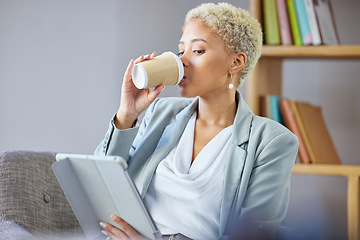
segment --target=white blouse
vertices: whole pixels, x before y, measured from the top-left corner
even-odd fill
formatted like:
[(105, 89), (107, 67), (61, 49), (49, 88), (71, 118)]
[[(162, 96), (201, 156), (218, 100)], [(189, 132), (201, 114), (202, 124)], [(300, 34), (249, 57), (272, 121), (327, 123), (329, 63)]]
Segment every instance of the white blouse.
[(193, 147), (194, 131), (196, 116), (196, 111), (192, 116), (178, 142), (164, 159), (158, 166), (145, 197), (144, 201), (151, 215), (162, 234), (166, 235), (171, 234), (180, 233), (192, 239), (210, 239), (219, 236), (220, 209), (222, 197), (224, 174), (224, 170), (227, 157), (227, 150), (232, 134), (232, 125), (224, 129), (218, 134), (204, 147), (191, 165)]

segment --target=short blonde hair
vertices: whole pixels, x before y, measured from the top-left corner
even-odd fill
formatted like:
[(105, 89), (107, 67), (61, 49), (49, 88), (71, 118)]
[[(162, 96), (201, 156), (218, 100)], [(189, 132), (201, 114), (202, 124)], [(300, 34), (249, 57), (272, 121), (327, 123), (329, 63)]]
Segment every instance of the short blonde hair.
[(263, 39), (261, 26), (255, 17), (251, 16), (249, 12), (243, 9), (235, 7), (227, 3), (220, 3), (216, 4), (212, 3), (205, 3), (189, 11), (186, 16), (184, 26), (192, 19), (198, 19), (202, 21), (207, 25), (224, 40), (226, 48), (229, 53), (236, 53), (241, 52), (245, 53), (247, 57), (247, 61), (240, 73), (239, 86), (243, 85), (244, 79), (256, 64), (261, 54), (262, 45)]

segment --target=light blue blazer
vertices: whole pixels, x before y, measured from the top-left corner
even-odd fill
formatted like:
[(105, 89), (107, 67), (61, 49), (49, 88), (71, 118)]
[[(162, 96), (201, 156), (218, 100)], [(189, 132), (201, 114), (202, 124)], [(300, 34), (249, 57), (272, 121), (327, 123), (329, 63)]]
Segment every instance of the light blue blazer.
[[(225, 171), (224, 186), (220, 214), (219, 239), (226, 239), (233, 229), (251, 229), (265, 230), (273, 234), (276, 228), (284, 219), (287, 211), (289, 196), (289, 188), (291, 172), (297, 155), (298, 143), (296, 136), (280, 124), (271, 120), (254, 115), (238, 91), (237, 93), (238, 108), (234, 123), (233, 131)], [(191, 99), (187, 98), (165, 98), (156, 100), (148, 109), (140, 126), (125, 130), (119, 130), (115, 128), (113, 122), (111, 122), (105, 138), (96, 150), (96, 154), (121, 156), (127, 160), (129, 165), (128, 169), (140, 193), (144, 197), (158, 164), (168, 154), (183, 132), (188, 121), (198, 105), (198, 98)]]

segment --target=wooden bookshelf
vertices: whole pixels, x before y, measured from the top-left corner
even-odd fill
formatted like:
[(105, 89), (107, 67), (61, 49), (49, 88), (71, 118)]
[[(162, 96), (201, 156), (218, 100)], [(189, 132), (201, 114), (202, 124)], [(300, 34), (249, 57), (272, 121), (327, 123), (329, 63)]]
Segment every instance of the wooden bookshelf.
[[(310, 46), (301, 46), (265, 45), (262, 50), (262, 54), (256, 66), (250, 75), (246, 85), (246, 98), (247, 102), (256, 115), (260, 113), (260, 96), (269, 94), (274, 95), (282, 95), (282, 80), (283, 62), (287, 59), (322, 59), (326, 60), (333, 59), (339, 60), (344, 59), (360, 59), (360, 45), (332, 45)], [(293, 171), (294, 174), (302, 174), (340, 176), (347, 177), (348, 182), (347, 197), (348, 238), (350, 240), (360, 240), (360, 166), (313, 164), (295, 164)], [(253, 15), (261, 22), (261, 0), (249, 0), (249, 12)]]
[(302, 164), (298, 163), (300, 164), (295, 164), (293, 171), (293, 173), (298, 174), (310, 174), (323, 175), (340, 176), (344, 176), (346, 177), (351, 176), (355, 176), (359, 177), (360, 175), (360, 166), (347, 165), (343, 165), (321, 164)]
[(293, 171), (294, 174), (317, 175), (339, 176), (343, 176), (347, 178), (347, 209), (348, 231), (348, 238), (351, 240), (359, 240), (360, 218), (360, 166), (341, 165), (315, 164), (295, 164)]
[[(249, 105), (256, 115), (260, 113), (260, 96), (268, 94), (277, 95), (282, 95), (282, 72), (283, 62), (287, 59), (341, 59), (360, 59), (360, 46), (303, 46), (299, 47), (295, 46), (264, 46), (261, 57), (258, 63), (250, 75), (246, 87), (246, 98)], [(360, 166), (334, 165), (296, 164), (293, 171), (294, 174), (308, 174), (323, 175), (344, 176), (348, 178), (347, 201), (348, 235), (350, 240), (360, 240)]]
[(328, 46), (324, 45), (320, 46), (268, 46), (264, 45), (262, 52), (262, 57), (264, 58), (268, 57), (275, 58), (360, 58), (360, 45), (350, 45)]
[(246, 87), (246, 95), (247, 102), (256, 115), (260, 113), (260, 96), (268, 94), (277, 95), (282, 95), (282, 69), (283, 61), (287, 59), (302, 59), (306, 58), (313, 59), (360, 59), (360, 45), (318, 46), (268, 46), (264, 45), (262, 50), (262, 54), (256, 66), (250, 75)]

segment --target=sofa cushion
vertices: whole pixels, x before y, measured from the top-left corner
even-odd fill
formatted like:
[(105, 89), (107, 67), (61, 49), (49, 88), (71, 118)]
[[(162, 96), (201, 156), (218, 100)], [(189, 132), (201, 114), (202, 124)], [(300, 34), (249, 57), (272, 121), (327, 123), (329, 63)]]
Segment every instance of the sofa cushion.
[(0, 219), (0, 240), (10, 240), (8, 239), (15, 240), (25, 240), (23, 239), (30, 240), (35, 240), (37, 239), (33, 236), (21, 226), (13, 222)]
[(66, 233), (76, 233), (81, 232), (80, 226), (64, 194), (53, 173), (51, 166), (55, 159), (55, 153), (43, 152), (17, 151), (12, 152), (5, 152), (0, 155), (0, 218), (2, 222), (15, 223), (19, 225), (31, 233), (38, 235), (44, 234), (49, 235), (56, 235)]

